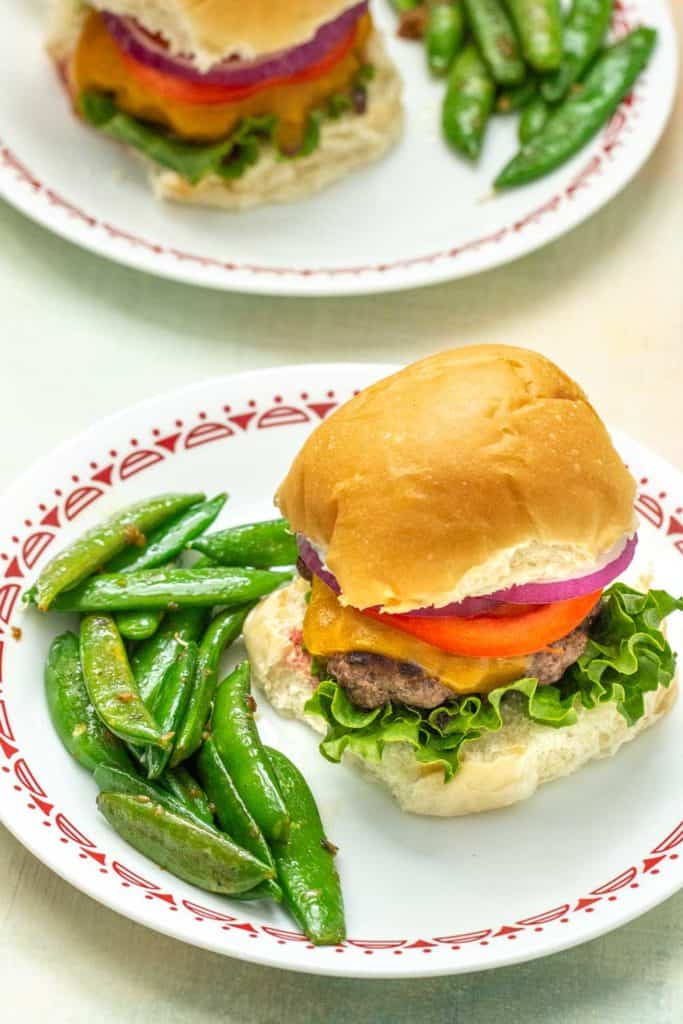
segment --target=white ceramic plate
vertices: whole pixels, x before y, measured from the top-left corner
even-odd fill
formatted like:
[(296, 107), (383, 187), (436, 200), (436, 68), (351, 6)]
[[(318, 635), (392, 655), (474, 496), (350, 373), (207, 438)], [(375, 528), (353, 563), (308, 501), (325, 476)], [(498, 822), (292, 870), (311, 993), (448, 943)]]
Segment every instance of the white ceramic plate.
[(145, 271), (195, 284), (238, 291), (289, 295), (356, 294), (412, 287), (473, 274), (507, 262), (550, 242), (594, 213), (628, 184), (652, 151), (665, 126), (675, 93), (677, 56), (668, 0), (619, 0), (615, 27), (619, 34), (644, 21), (661, 32), (657, 52), (631, 98), (619, 110), (606, 130), (565, 167), (534, 185), (491, 199), (491, 182), (516, 149), (516, 117), (495, 119), (480, 165), (474, 170), (450, 153), (440, 135), (440, 107), (444, 85), (428, 80), (422, 47), (395, 38), (396, 22), (386, 0), (373, 0), (373, 11), (405, 80), (406, 130), (400, 145), (384, 161), (360, 171), (310, 200), (236, 215), (155, 203), (149, 192), (142, 167), (125, 152), (72, 118), (65, 95), (42, 49), (44, 0), (0, 0), (3, 28), (0, 38), (0, 62), (10, 87), (0, 91), (0, 195), (47, 228), (99, 254)]
[[(23, 609), (18, 596), (57, 549), (115, 508), (145, 495), (172, 489), (230, 490), (223, 523), (236, 523), (272, 515), (271, 495), (305, 436), (337, 404), (390, 368), (344, 364), (276, 369), (217, 379), (136, 406), (100, 423), (35, 465), (14, 485), (0, 508), (0, 818), (38, 858), (68, 881), (115, 911), (187, 942), (260, 963), (304, 971), (367, 977), (397, 977), (471, 971), (543, 956), (614, 929), (662, 901), (683, 885), (680, 736), (683, 728), (683, 706), (609, 761), (593, 764), (576, 775), (547, 786), (528, 802), (499, 812), (447, 821), (403, 815), (385, 792), (346, 767), (329, 765), (318, 753), (316, 735), (304, 725), (278, 718), (261, 699), (260, 727), (265, 740), (285, 750), (304, 771), (316, 795), (330, 836), (340, 845), (339, 863), (346, 898), (349, 941), (337, 948), (314, 949), (279, 908), (234, 902), (202, 892), (164, 873), (118, 838), (96, 811), (94, 782), (65, 754), (49, 722), (41, 682), (45, 656), (53, 635), (72, 624), (70, 616), (44, 616)], [(652, 571), (655, 584), (683, 593), (683, 476), (634, 442), (619, 436), (618, 444), (640, 483), (638, 507), (643, 518), (637, 571)], [(683, 616), (672, 619), (669, 633), (674, 647), (683, 651)]]

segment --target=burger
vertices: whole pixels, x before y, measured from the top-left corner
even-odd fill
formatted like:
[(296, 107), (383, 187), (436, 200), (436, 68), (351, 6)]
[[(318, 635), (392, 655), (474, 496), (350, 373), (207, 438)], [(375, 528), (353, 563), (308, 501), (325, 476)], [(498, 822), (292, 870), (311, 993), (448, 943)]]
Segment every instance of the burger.
[(244, 632), (255, 682), (279, 712), (303, 719), (325, 734), (319, 750), (330, 760), (353, 762), (387, 785), (403, 809), (420, 814), (455, 815), (501, 807), (530, 796), (539, 784), (573, 772), (594, 758), (610, 756), (671, 709), (675, 698), (675, 657), (660, 627), (665, 617), (683, 604), (661, 590), (639, 591), (616, 580), (632, 562), (637, 542), (634, 481), (615, 449), (605, 427), (580, 387), (542, 355), (514, 347), (476, 346), (441, 353), (410, 366), (359, 393), (310, 434), (276, 495), (276, 502), (298, 535), (300, 578), (265, 599), (248, 617)]
[(307, 195), (384, 153), (399, 135), (402, 117), (400, 80), (372, 23), (366, 0), (290, 0), (286, 3), (228, 0), (169, 0), (153, 3), (133, 0), (54, 0), (48, 48), (68, 89), (76, 112), (98, 131), (138, 153), (147, 163), (152, 186), (157, 197), (237, 209)]

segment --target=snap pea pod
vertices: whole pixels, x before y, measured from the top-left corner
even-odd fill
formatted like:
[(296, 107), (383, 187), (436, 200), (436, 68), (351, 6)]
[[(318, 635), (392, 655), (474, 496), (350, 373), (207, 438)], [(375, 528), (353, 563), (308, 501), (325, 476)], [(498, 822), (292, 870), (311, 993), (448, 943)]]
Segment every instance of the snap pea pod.
[(98, 808), (115, 830), (136, 849), (156, 863), (180, 878), (207, 891), (229, 894), (245, 892), (274, 874), (270, 867), (261, 863), (221, 833), (199, 825), (157, 803), (141, 802), (133, 795), (101, 792), (97, 800)]
[(519, 139), (522, 144), (525, 144), (542, 131), (550, 115), (550, 108), (542, 96), (538, 95), (525, 107), (521, 114), (519, 122), (518, 131)]
[(159, 784), (169, 793), (206, 824), (214, 827), (214, 816), (210, 806), (208, 797), (197, 781), (185, 767), (179, 767), (167, 770), (159, 780)]
[(125, 574), (105, 574), (94, 577), (70, 591), (60, 594), (53, 603), (54, 610), (87, 612), (138, 609), (172, 609), (176, 607), (211, 607), (215, 605), (237, 605), (263, 596), (291, 578), (291, 573), (241, 568), (215, 567), (202, 569), (157, 569), (137, 571)]
[(139, 691), (145, 703), (151, 706), (167, 672), (187, 644), (198, 639), (202, 630), (206, 614), (205, 610), (200, 608), (188, 608), (169, 613), (159, 630), (136, 650), (131, 659), (131, 665)]
[(111, 615), (87, 615), (82, 621), (80, 632), (80, 650), (84, 681), (91, 701), (97, 713), (104, 723), (113, 733), (131, 744), (149, 744), (164, 748), (168, 743), (144, 703), (137, 688), (121, 638)]
[[(226, 767), (217, 751), (213, 740), (209, 738), (203, 744), (196, 761), (197, 770), (206, 792), (216, 809), (216, 816), (221, 828), (241, 846), (250, 852), (259, 860), (274, 867), (274, 862), (269, 848), (261, 831), (244, 804)], [(266, 894), (279, 901), (282, 897), (279, 885), (273, 881), (262, 883)]]
[(657, 39), (656, 30), (640, 27), (603, 52), (589, 72), (580, 91), (570, 94), (551, 116), (542, 131), (522, 147), (519, 152), (502, 171), (495, 182), (495, 188), (502, 189), (521, 185), (539, 178), (562, 164), (582, 148), (608, 120), (628, 93), (651, 56)]
[(475, 160), (480, 153), (488, 121), (495, 98), (495, 84), (475, 46), (470, 43), (457, 57), (450, 72), (442, 113), (442, 126), (444, 135), (449, 144), (471, 160)]
[(96, 768), (94, 774), (94, 780), (99, 789), (104, 792), (128, 794), (139, 798), (140, 802), (147, 802), (158, 803), (181, 816), (186, 817), (200, 827), (212, 827), (212, 823), (208, 823), (194, 813), (192, 809), (186, 804), (164, 789), (159, 783), (151, 782), (142, 778), (132, 770), (128, 771), (104, 764)]
[(234, 782), (238, 793), (267, 840), (286, 842), (289, 833), (290, 819), (269, 760), (259, 736), (254, 719), (253, 702), (250, 692), (250, 671), (248, 662), (243, 662), (219, 686), (216, 694), (212, 719), (212, 733), (216, 749)]
[(175, 662), (170, 666), (158, 691), (151, 708), (153, 716), (158, 724), (163, 736), (172, 738), (170, 744), (164, 750), (151, 746), (146, 747), (141, 758), (149, 779), (157, 779), (167, 766), (173, 749), (173, 739), (176, 735), (191, 694), (197, 661), (197, 644), (192, 640), (179, 654)]
[(179, 725), (171, 763), (175, 766), (193, 754), (200, 747), (202, 735), (209, 717), (211, 704), (217, 686), (219, 665), (222, 654), (240, 635), (245, 620), (254, 603), (250, 603), (242, 608), (225, 610), (215, 617), (208, 627), (201, 641), (192, 691), (185, 713)]
[(525, 108), (536, 95), (538, 88), (538, 82), (535, 77), (529, 76), (525, 82), (518, 86), (507, 89), (499, 92), (496, 102), (496, 111), (500, 113), (509, 113), (516, 112)]
[(291, 829), (288, 843), (274, 843), (273, 851), (279, 879), (287, 906), (311, 942), (317, 945), (337, 944), (345, 940), (345, 924), (342, 891), (339, 876), (334, 863), (335, 848), (326, 839), (316, 802), (303, 776), (293, 763), (281, 752), (268, 747), (267, 753), (291, 818)]
[(579, 81), (600, 49), (610, 24), (615, 0), (574, 0), (564, 27), (564, 56), (558, 69), (544, 79), (541, 85), (541, 93), (548, 102), (555, 103), (563, 99), (573, 84)]
[(105, 571), (109, 573), (127, 572), (158, 567), (173, 560), (188, 544), (212, 525), (227, 501), (227, 494), (221, 493), (212, 499), (194, 505), (157, 529), (148, 536), (144, 545), (125, 549), (107, 564)]
[(447, 2), (432, 3), (428, 8), (425, 42), (428, 66), (433, 75), (442, 76), (447, 74), (454, 58), (463, 45), (465, 30), (465, 18), (462, 0), (454, 0)]
[(228, 566), (248, 566), (253, 568), (264, 569), (274, 566), (292, 565), (297, 562), (298, 554), (296, 539), (285, 519), (272, 520), (232, 527), (197, 539), (189, 545), (191, 549), (201, 551), (215, 562)]
[(521, 43), (525, 58), (534, 69), (542, 73), (554, 71), (559, 67), (563, 56), (563, 29), (562, 14), (559, 0), (506, 0), (513, 17)]
[(136, 544), (146, 532), (204, 498), (203, 493), (189, 494), (166, 494), (145, 500), (125, 508), (87, 532), (53, 558), (42, 571), (34, 587), (36, 604), (42, 612), (51, 606), (58, 594), (78, 584), (106, 563), (125, 547)]
[(505, 86), (520, 84), (525, 79), (526, 69), (522, 58), (518, 39), (513, 24), (501, 0), (464, 0), (467, 17), (478, 47), (496, 82)]
[(50, 647), (45, 669), (45, 686), (50, 719), (63, 745), (75, 760), (90, 772), (94, 772), (98, 765), (115, 766), (125, 770), (132, 770), (132, 764), (121, 741), (108, 730), (97, 715), (88, 695), (82, 672), (78, 639), (73, 633), (67, 632), (55, 638)]
[(412, 10), (421, 5), (422, 0), (389, 0), (393, 9), (398, 15)]
[(127, 639), (136, 640), (146, 640), (153, 636), (162, 622), (164, 614), (163, 610), (150, 610), (146, 611), (126, 611), (117, 613), (115, 618), (120, 634)]

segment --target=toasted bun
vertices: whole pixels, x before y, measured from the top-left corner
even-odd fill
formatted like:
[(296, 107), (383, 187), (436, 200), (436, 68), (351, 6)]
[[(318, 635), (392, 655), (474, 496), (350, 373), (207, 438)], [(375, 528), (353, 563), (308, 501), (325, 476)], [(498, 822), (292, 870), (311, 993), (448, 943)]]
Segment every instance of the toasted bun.
[(292, 526), (315, 543), (342, 588), (341, 602), (357, 607), (382, 606), (391, 613), (433, 605), (439, 606), (526, 582), (569, 578), (590, 572), (600, 560), (608, 560), (637, 526), (633, 509), (635, 483), (612, 445), (608, 432), (581, 389), (551, 362), (537, 353), (507, 346), (473, 346), (440, 353), (415, 364), (361, 392), (317, 428), (303, 446), (275, 499)]
[(369, 84), (367, 109), (362, 115), (354, 114), (322, 123), (320, 144), (312, 154), (298, 159), (283, 161), (273, 149), (264, 149), (258, 162), (237, 180), (230, 181), (210, 175), (194, 186), (179, 175), (146, 160), (151, 182), (157, 198), (234, 210), (240, 210), (268, 203), (289, 201), (306, 197), (320, 190), (357, 168), (380, 158), (400, 136), (403, 120), (400, 79), (393, 64), (389, 59), (379, 35), (374, 31), (366, 45), (368, 59), (375, 69), (375, 76)]
[[(510, 701), (505, 710), (505, 727), (464, 746), (460, 770), (447, 785), (440, 770), (430, 769), (417, 763), (411, 747), (405, 743), (387, 744), (380, 764), (370, 764), (347, 752), (343, 760), (361, 768), (376, 780), (387, 786), (403, 810), (422, 815), (457, 816), (506, 806), (530, 797), (539, 785), (573, 773), (591, 760), (613, 756), (623, 744), (636, 737), (672, 709), (677, 690), (676, 682), (646, 695), (646, 714), (630, 729), (613, 704), (606, 704), (589, 711), (580, 708), (576, 725), (556, 730), (531, 721)], [(305, 606), (306, 584), (300, 580), (266, 598), (248, 617), (244, 631), (254, 681), (279, 713), (305, 721), (320, 733), (325, 727), (318, 717), (304, 715), (303, 707), (314, 687), (309, 658), (302, 650), (299, 640)]]
[[(163, 36), (173, 54), (191, 54), (199, 69), (204, 70), (230, 56), (252, 59), (305, 43), (313, 37), (320, 27), (356, 5), (358, 0), (246, 0), (89, 0), (88, 7), (135, 19), (148, 30)], [(53, 34), (56, 38), (84, 7), (79, 0), (53, 0)]]

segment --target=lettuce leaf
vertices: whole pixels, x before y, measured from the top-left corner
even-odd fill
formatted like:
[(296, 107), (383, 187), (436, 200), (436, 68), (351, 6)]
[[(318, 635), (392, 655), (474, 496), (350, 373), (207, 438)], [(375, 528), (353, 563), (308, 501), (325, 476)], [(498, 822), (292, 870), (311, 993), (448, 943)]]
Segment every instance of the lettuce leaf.
[(556, 685), (540, 685), (536, 678), (526, 678), (496, 689), (486, 696), (470, 695), (456, 698), (430, 711), (390, 703), (378, 709), (364, 710), (353, 705), (336, 681), (323, 679), (305, 706), (305, 712), (321, 716), (327, 724), (327, 733), (319, 749), (329, 761), (339, 762), (346, 748), (369, 762), (379, 763), (386, 743), (403, 742), (411, 744), (418, 762), (443, 767), (445, 781), (449, 781), (458, 770), (462, 745), (503, 727), (503, 703), (514, 702), (531, 720), (555, 729), (575, 724), (579, 706), (589, 710), (606, 703), (613, 703), (631, 727), (645, 714), (645, 694), (663, 686), (668, 687), (675, 673), (676, 657), (661, 630), (662, 621), (675, 610), (683, 610), (683, 598), (676, 599), (660, 589), (643, 593), (618, 583), (604, 593), (600, 612), (591, 628), (585, 652)]
[(230, 137), (218, 143), (204, 144), (183, 141), (167, 133), (163, 127), (140, 120), (119, 110), (111, 97), (103, 93), (87, 91), (80, 96), (80, 109), (86, 121), (116, 140), (134, 148), (157, 163), (178, 173), (193, 185), (209, 174), (216, 174), (226, 179), (236, 179), (258, 160), (262, 146), (272, 141), (277, 118), (273, 115), (244, 118)]

